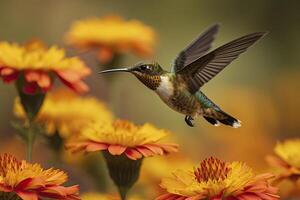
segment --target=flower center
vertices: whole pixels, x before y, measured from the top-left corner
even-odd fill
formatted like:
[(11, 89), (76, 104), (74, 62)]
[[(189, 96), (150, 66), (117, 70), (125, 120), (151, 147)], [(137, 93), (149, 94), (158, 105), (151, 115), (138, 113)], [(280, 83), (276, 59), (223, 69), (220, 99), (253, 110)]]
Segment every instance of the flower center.
[(200, 167), (195, 168), (194, 170), (194, 174), (196, 179), (199, 183), (202, 182), (206, 182), (210, 180), (213, 181), (222, 181), (226, 179), (230, 169), (227, 164), (227, 163), (220, 160), (216, 158), (211, 157), (204, 160), (200, 163)]

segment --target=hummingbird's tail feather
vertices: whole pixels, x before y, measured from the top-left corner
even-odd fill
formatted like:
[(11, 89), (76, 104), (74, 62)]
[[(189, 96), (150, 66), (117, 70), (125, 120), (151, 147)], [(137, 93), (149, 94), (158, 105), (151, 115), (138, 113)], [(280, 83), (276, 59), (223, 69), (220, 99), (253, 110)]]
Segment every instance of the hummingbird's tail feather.
[(208, 117), (204, 116), (203, 116), (205, 120), (206, 120), (210, 123), (215, 126), (219, 126), (220, 125), (219, 121), (213, 118)]
[(218, 114), (220, 115), (219, 119), (216, 119), (223, 124), (231, 126), (234, 128), (238, 128), (241, 127), (241, 121), (237, 119), (222, 111), (219, 111)]

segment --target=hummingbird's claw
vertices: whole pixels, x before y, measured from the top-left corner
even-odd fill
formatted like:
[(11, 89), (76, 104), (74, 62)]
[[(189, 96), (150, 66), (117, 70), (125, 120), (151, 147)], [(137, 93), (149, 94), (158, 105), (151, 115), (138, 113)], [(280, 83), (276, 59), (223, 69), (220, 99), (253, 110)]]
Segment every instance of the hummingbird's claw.
[(186, 122), (188, 126), (193, 127), (194, 127), (193, 119), (194, 120), (191, 116), (186, 115), (185, 118), (185, 122)]

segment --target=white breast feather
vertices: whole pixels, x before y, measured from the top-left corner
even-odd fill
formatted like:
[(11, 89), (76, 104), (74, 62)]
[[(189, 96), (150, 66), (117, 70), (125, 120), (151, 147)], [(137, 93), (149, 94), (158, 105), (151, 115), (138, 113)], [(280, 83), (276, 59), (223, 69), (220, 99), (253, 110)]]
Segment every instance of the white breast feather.
[(159, 87), (156, 90), (157, 94), (159, 95), (162, 100), (167, 101), (169, 100), (170, 96), (172, 96), (174, 91), (173, 85), (171, 81), (170, 81), (168, 76), (163, 76), (162, 75), (161, 80)]

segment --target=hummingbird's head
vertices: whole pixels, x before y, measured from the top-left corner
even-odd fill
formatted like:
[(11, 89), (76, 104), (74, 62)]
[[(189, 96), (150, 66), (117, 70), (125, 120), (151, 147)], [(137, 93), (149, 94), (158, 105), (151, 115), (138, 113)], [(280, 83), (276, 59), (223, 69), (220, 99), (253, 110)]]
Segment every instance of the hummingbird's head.
[(153, 90), (156, 90), (157, 87), (159, 87), (161, 80), (161, 75), (162, 75), (167, 71), (164, 71), (158, 63), (154, 62), (155, 63), (139, 63), (132, 67), (126, 68), (121, 68), (117, 69), (105, 70), (98, 73), (102, 73), (119, 72), (129, 72), (136, 76), (141, 82), (149, 88)]

